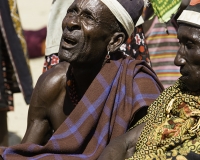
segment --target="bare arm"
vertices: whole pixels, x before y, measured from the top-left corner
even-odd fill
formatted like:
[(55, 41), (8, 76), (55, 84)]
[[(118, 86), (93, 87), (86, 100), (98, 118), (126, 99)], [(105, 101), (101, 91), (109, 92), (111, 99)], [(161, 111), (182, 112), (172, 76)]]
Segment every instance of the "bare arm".
[(51, 128), (49, 123), (47, 119), (47, 105), (43, 99), (42, 94), (46, 94), (46, 93), (42, 91), (42, 83), (41, 85), (42, 78), (40, 78), (37, 83), (33, 93), (32, 96), (29, 109), (28, 116), (28, 120), (27, 129), (24, 137), (23, 138), (21, 143), (30, 143), (43, 144), (44, 142), (43, 140), (46, 135), (50, 129)]
[(145, 123), (139, 125), (133, 129), (118, 137), (111, 141), (108, 145), (104, 150), (98, 159), (99, 160), (120, 160), (131, 157), (133, 154), (135, 150), (136, 144), (141, 133), (144, 127)]
[(27, 129), (24, 137), (21, 143), (33, 143), (43, 145), (46, 141), (49, 134), (50, 133), (57, 128), (62, 121), (64, 116), (65, 116), (62, 110), (65, 93), (66, 78), (66, 74), (69, 64), (65, 62), (62, 62), (57, 66), (46, 72), (42, 75), (39, 78), (31, 98), (30, 106), (28, 116), (28, 120)]

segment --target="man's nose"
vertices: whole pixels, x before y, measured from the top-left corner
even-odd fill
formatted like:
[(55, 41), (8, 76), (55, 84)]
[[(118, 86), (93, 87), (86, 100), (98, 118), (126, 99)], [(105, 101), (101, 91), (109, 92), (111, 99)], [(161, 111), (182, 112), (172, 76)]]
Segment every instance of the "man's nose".
[(178, 66), (180, 66), (185, 65), (186, 61), (186, 59), (184, 57), (185, 49), (184, 51), (184, 46), (181, 45), (178, 51), (174, 60), (174, 64)]
[(63, 26), (62, 24), (63, 31), (66, 27), (69, 31), (77, 30), (80, 30), (81, 29), (80, 20), (79, 16), (77, 15), (73, 15), (75, 16), (68, 17), (66, 16), (63, 21)]

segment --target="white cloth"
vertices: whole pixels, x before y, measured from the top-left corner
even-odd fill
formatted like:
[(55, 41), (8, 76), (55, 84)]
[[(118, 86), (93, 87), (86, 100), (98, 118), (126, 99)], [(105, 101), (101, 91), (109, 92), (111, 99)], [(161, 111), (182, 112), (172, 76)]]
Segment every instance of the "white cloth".
[(144, 20), (142, 16), (140, 16), (135, 26), (136, 27), (144, 23)]
[(194, 25), (199, 27), (200, 25), (200, 13), (195, 11), (189, 10), (184, 10), (181, 14), (177, 20), (179, 22), (183, 22)]
[(127, 32), (128, 36), (130, 37), (134, 30), (134, 23), (131, 17), (124, 7), (116, 0), (101, 0), (110, 10), (116, 18), (122, 25)]
[(68, 7), (71, 5), (74, 0), (54, 0), (56, 1), (52, 4), (50, 12), (49, 17), (47, 28), (47, 32), (46, 43), (45, 55), (47, 56), (54, 53), (58, 53), (60, 44), (60, 42), (62, 34), (62, 21), (64, 18), (67, 12)]

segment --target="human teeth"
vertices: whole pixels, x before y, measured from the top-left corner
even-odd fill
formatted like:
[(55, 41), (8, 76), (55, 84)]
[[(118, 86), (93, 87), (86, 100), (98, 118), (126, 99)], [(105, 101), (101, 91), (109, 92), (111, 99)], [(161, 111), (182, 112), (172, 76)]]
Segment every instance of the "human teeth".
[(76, 42), (70, 39), (66, 38), (65, 37), (64, 41), (69, 44), (75, 45), (76, 43)]

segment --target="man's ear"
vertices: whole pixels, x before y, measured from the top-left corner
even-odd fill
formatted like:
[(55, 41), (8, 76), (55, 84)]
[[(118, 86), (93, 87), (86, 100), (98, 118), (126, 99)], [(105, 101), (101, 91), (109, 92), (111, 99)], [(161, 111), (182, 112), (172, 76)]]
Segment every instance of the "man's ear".
[(112, 36), (110, 41), (108, 45), (108, 50), (111, 52), (113, 52), (117, 50), (124, 42), (126, 37), (125, 33), (121, 32), (116, 32), (116, 34), (115, 32), (113, 36)]

